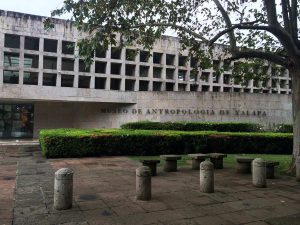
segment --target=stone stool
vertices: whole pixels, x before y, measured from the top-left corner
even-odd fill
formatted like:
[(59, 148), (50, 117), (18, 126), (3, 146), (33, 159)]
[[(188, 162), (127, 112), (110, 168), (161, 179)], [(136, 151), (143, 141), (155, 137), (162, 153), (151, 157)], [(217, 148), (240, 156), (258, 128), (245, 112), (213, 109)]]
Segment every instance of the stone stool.
[(237, 173), (246, 174), (251, 174), (251, 164), (254, 159), (254, 158), (247, 157), (241, 156), (237, 156), (236, 159), (237, 163), (236, 168)]
[(164, 160), (165, 160), (164, 169), (165, 172), (176, 172), (177, 170), (177, 160), (180, 160), (181, 158), (181, 156), (179, 155), (161, 155), (160, 158)]
[(200, 168), (200, 163), (204, 161), (205, 161), (205, 159), (209, 157), (207, 154), (203, 154), (199, 153), (200, 154), (188, 154), (188, 155), (192, 160), (192, 169), (195, 170), (199, 170)]
[(266, 164), (266, 175), (267, 179), (274, 179), (275, 177), (275, 166), (278, 166), (279, 164), (279, 162), (277, 161), (267, 161)]
[(151, 174), (152, 176), (156, 176), (157, 174), (157, 164), (160, 163), (160, 160), (141, 160), (141, 161), (143, 165), (144, 166), (148, 166), (150, 168), (151, 172)]
[(227, 155), (222, 153), (211, 153), (209, 154), (210, 160), (214, 165), (214, 169), (223, 169), (223, 158), (226, 157), (227, 157)]

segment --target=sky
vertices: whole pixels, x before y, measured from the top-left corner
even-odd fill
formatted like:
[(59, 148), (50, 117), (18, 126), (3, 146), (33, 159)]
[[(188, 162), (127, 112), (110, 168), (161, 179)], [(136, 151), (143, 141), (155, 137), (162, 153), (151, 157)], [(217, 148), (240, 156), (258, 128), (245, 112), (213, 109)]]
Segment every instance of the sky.
[[(45, 16), (50, 16), (50, 11), (62, 6), (64, 0), (0, 0), (0, 9), (5, 10), (18, 12), (31, 14)], [(68, 19), (66, 15), (61, 18)]]

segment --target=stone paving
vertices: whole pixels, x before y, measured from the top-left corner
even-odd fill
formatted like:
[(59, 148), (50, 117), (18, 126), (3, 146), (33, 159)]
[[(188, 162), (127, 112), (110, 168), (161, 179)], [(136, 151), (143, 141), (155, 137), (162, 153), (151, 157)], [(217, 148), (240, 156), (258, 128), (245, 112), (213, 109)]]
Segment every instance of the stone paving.
[[(227, 168), (215, 171), (215, 194), (204, 194), (199, 192), (199, 172), (188, 168), (179, 168), (178, 172), (169, 173), (163, 172), (162, 168), (158, 168), (158, 176), (152, 178), (152, 202), (135, 201), (135, 170), (140, 164), (125, 157), (112, 157), (69, 159), (56, 159), (46, 160), (41, 154), (37, 147), (6, 147), (0, 146), (0, 224), (27, 225), (48, 225), (52, 224), (77, 225), (144, 225), (148, 224), (163, 225), (235, 225), (239, 224), (256, 225), (300, 225), (300, 183), (289, 177), (280, 177), (280, 179), (268, 180), (268, 187), (260, 189), (252, 186), (251, 181), (251, 176), (238, 174), (233, 169)], [(53, 192), (54, 172), (61, 167), (68, 167), (74, 169), (74, 194), (73, 209), (64, 211), (57, 211), (53, 209)]]

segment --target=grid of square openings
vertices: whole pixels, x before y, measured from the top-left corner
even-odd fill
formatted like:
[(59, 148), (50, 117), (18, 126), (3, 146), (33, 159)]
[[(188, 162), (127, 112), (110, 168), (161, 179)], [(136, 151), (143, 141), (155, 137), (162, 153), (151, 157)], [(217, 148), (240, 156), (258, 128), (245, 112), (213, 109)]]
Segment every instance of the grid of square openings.
[[(74, 87), (76, 82), (78, 88), (89, 88), (113, 90), (138, 91), (198, 91), (229, 92), (246, 92), (279, 93), (285, 94), (291, 92), (291, 80), (286, 71), (277, 72), (269, 71), (272, 76), (272, 80), (263, 82), (249, 81), (246, 85), (242, 86), (238, 84), (231, 74), (231, 68), (233, 65), (214, 59), (212, 69), (204, 70), (199, 72), (198, 68), (199, 64), (195, 58), (190, 58), (183, 55), (172, 53), (155, 51), (153, 52), (128, 48), (124, 49), (116, 47), (112, 47), (107, 51), (99, 47), (95, 53), (94, 64), (90, 65), (86, 65), (84, 61), (75, 57), (75, 43), (71, 41), (63, 41), (47, 38), (42, 40), (36, 37), (22, 36), (10, 34), (5, 34), (4, 46), (3, 75), (3, 82), (10, 84), (39, 85), (51, 86)], [(224, 70), (223, 75), (215, 72), (220, 66)], [(20, 67), (22, 70), (23, 76), (20, 76)], [(22, 43), (21, 38), (25, 38)], [(38, 72), (42, 69), (43, 73)]]

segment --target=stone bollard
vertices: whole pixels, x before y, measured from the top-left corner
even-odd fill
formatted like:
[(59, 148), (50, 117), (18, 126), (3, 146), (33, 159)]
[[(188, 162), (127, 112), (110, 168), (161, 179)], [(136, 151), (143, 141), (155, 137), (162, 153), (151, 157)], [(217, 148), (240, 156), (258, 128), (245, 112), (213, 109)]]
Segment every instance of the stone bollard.
[(298, 158), (297, 156), (295, 160), (297, 161), (295, 161), (296, 167), (296, 181), (300, 181), (300, 156), (298, 156)]
[(257, 187), (262, 188), (266, 187), (266, 161), (260, 158), (257, 158), (252, 161), (252, 181), (254, 186)]
[(200, 191), (204, 193), (213, 193), (214, 191), (214, 165), (212, 162), (208, 161), (204, 161), (200, 163)]
[(151, 200), (151, 171), (149, 167), (145, 166), (142, 166), (136, 169), (136, 196), (137, 200), (140, 200), (147, 201)]
[(74, 173), (71, 169), (67, 168), (62, 168), (55, 172), (54, 191), (54, 208), (57, 210), (64, 210), (72, 208), (73, 192), (73, 173)]

